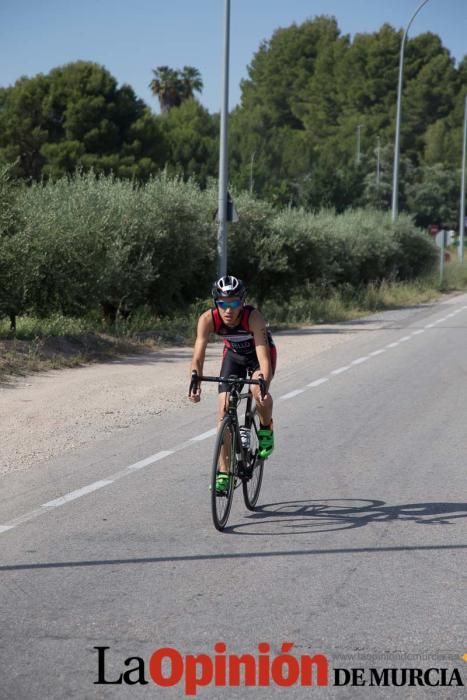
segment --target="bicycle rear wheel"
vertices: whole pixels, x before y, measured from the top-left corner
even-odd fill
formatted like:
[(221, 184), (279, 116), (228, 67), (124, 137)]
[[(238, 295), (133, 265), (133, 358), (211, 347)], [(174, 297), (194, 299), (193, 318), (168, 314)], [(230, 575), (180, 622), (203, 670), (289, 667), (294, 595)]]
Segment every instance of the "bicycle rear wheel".
[[(220, 426), (216, 440), (213, 459), (211, 485), (211, 505), (213, 522), (217, 530), (222, 531), (226, 525), (230, 512), (235, 486), (235, 469), (236, 461), (235, 438), (235, 429), (229, 416), (225, 416)], [(218, 492), (216, 489), (216, 482), (218, 474), (227, 471), (230, 477), (228, 487), (225, 492)]]
[(264, 463), (264, 459), (259, 457), (259, 444), (258, 440), (259, 420), (255, 410), (248, 426), (250, 430), (250, 445), (248, 451), (247, 476), (242, 482), (243, 494), (246, 507), (250, 510), (254, 510), (258, 500), (262, 483)]

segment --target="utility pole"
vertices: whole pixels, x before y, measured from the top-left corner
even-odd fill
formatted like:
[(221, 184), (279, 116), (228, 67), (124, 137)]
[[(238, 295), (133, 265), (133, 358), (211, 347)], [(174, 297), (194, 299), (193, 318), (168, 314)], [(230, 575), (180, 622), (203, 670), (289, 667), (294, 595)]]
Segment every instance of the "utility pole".
[(462, 263), (464, 259), (464, 243), (465, 221), (466, 214), (465, 205), (465, 188), (466, 178), (465, 180), (466, 164), (467, 138), (467, 93), (465, 96), (464, 118), (463, 139), (462, 159), (461, 176), (460, 210), (459, 227), (459, 259)]
[(250, 194), (253, 194), (253, 186), (254, 182), (253, 173), (254, 162), (256, 153), (256, 151), (251, 152), (250, 165), (250, 186), (249, 188)]
[(230, 36), (230, 0), (225, 0), (224, 41), (224, 56), (223, 64), (224, 68), (223, 81), (223, 101), (221, 111), (220, 140), (219, 171), (218, 212), (218, 231), (217, 242), (218, 264), (218, 273), (219, 277), (226, 275), (227, 271), (227, 196), (228, 174), (228, 109), (229, 87), (229, 58)]
[(377, 158), (376, 165), (376, 187), (378, 191), (380, 186), (381, 172), (381, 154), (380, 137), (377, 137), (377, 143), (376, 154)]
[(361, 129), (362, 129), (364, 125), (360, 123), (357, 127), (357, 147), (356, 162), (357, 166), (360, 164), (361, 160)]

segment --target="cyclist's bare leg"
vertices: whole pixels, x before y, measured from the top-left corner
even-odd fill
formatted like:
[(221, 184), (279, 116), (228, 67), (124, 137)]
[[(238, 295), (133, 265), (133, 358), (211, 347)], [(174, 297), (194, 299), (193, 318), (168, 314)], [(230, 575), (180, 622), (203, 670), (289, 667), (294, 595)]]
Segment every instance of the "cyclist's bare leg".
[[(229, 396), (229, 392), (223, 392), (218, 394), (218, 427), (219, 427), (223, 419), (228, 407)], [(229, 469), (228, 464), (229, 466), (230, 455), (223, 444), (221, 449), (220, 458), (220, 466), (219, 471), (228, 473)]]
[[(255, 401), (258, 415), (263, 426), (269, 426), (272, 419), (273, 407), (273, 400), (268, 388), (268, 394), (260, 405), (260, 388), (256, 385), (252, 385), (251, 388)], [(252, 378), (257, 380), (260, 376), (259, 370), (253, 373)], [(270, 384), (270, 379), (265, 378)]]

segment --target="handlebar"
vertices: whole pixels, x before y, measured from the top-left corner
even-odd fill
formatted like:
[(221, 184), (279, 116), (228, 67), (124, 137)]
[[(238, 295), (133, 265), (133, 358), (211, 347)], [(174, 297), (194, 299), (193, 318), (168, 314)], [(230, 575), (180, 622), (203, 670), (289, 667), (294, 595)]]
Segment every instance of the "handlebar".
[(200, 382), (203, 381), (229, 384), (233, 386), (236, 384), (256, 385), (260, 387), (261, 398), (264, 399), (267, 393), (267, 386), (263, 376), (261, 375), (259, 379), (248, 379), (235, 376), (226, 377), (214, 376), (202, 376), (197, 374), (196, 370), (193, 370), (189, 388), (189, 396), (198, 389)]

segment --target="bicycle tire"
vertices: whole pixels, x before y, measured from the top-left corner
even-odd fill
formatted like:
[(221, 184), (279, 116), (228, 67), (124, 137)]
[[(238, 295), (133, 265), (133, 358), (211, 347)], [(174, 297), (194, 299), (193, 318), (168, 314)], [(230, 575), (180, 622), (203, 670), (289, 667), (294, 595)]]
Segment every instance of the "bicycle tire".
[[(235, 438), (235, 428), (229, 416), (225, 416), (220, 426), (215, 443), (212, 467), (211, 490), (211, 507), (213, 523), (217, 530), (222, 531), (227, 523), (231, 508), (235, 487), (236, 461)], [(229, 487), (225, 495), (220, 495), (216, 490), (216, 479), (220, 470), (223, 448), (225, 460), (225, 451), (227, 450), (228, 471), (230, 475), (230, 480)]]
[(242, 482), (242, 486), (245, 505), (250, 510), (254, 510), (258, 500), (262, 484), (264, 464), (264, 459), (260, 458), (258, 454), (259, 445), (257, 433), (259, 429), (259, 420), (255, 410), (253, 413), (250, 425), (246, 424), (250, 431), (250, 446), (248, 450), (248, 462), (247, 467), (248, 477), (244, 478)]

